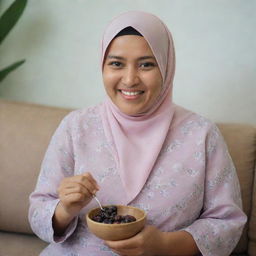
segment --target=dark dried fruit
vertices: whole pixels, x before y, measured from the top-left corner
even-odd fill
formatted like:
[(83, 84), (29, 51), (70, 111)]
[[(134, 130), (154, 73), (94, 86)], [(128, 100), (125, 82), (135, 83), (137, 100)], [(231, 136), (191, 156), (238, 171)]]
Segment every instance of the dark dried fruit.
[(130, 215), (126, 215), (125, 217), (124, 215), (124, 221), (127, 223), (131, 222), (136, 221), (136, 218), (135, 217)]
[(91, 219), (94, 220), (94, 221), (107, 224), (115, 224), (128, 223), (136, 221), (136, 219), (135, 217), (131, 215), (127, 215), (123, 216), (121, 215), (117, 215), (117, 207), (113, 205), (114, 206), (104, 207), (103, 206), (103, 210), (99, 210), (101, 211)]

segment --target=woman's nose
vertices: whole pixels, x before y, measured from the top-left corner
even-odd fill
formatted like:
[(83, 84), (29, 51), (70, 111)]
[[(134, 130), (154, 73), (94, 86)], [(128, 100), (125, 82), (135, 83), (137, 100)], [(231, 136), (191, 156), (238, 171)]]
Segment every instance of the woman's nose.
[(131, 87), (137, 84), (139, 81), (138, 73), (136, 69), (131, 67), (126, 69), (125, 69), (123, 74), (122, 81), (125, 86)]

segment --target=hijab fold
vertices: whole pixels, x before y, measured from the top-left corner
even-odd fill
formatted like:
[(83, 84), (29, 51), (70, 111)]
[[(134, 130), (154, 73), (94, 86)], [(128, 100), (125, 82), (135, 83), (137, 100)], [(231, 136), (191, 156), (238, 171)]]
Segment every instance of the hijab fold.
[(172, 102), (172, 87), (175, 68), (175, 56), (172, 37), (168, 29), (159, 18), (151, 14), (138, 11), (131, 11), (120, 15), (111, 21), (107, 27), (103, 36), (102, 43), (102, 68), (104, 63), (103, 62), (107, 48), (115, 36), (123, 29), (130, 26), (137, 30), (143, 36), (150, 46), (158, 64), (163, 80), (162, 89), (160, 95), (154, 105), (145, 113), (134, 116), (130, 116), (122, 113), (109, 97), (103, 102), (101, 112), (104, 131), (111, 148), (123, 186), (127, 196), (125, 202), (127, 204), (133, 200), (143, 188), (157, 160), (159, 154), (169, 130), (173, 115), (174, 109)]

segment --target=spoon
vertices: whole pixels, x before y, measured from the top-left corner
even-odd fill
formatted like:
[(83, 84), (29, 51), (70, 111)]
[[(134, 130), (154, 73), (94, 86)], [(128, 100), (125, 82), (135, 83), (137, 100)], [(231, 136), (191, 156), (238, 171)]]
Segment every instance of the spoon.
[(99, 200), (96, 196), (97, 195), (93, 195), (94, 198), (97, 202), (100, 207), (101, 210), (104, 211), (104, 209), (101, 204)]

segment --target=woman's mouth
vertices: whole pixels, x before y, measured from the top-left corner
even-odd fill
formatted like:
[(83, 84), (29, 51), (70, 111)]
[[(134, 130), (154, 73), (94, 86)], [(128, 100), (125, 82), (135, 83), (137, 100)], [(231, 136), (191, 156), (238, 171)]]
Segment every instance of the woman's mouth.
[(140, 97), (140, 95), (144, 93), (144, 91), (138, 90), (129, 91), (127, 90), (120, 90), (122, 89), (118, 90), (125, 99), (132, 100), (136, 99)]

